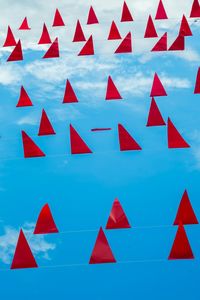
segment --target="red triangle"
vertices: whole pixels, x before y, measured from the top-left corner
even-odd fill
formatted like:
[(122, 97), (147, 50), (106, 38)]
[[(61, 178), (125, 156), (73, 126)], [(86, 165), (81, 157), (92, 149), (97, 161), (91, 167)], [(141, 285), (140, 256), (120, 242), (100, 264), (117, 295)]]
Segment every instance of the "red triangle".
[(131, 227), (129, 223), (125, 213), (118, 199), (115, 199), (115, 200), (112, 207), (109, 218), (107, 222), (106, 229), (118, 229), (131, 228)]
[(195, 214), (190, 201), (187, 191), (185, 189), (185, 191), (182, 197), (177, 213), (174, 223), (174, 225), (179, 225), (180, 223), (184, 225), (194, 224), (198, 224), (198, 221)]
[(24, 152), (24, 156), (25, 158), (40, 157), (44, 157), (45, 155), (41, 150), (29, 136), (23, 131), (22, 132), (22, 137)]
[(37, 43), (39, 44), (48, 44), (52, 43), (51, 40), (46, 24), (44, 22), (43, 29), (39, 42)]
[(12, 31), (9, 25), (8, 28), (6, 39), (4, 43), (3, 47), (14, 46), (16, 46), (17, 43), (16, 42)]
[(89, 264), (93, 264), (110, 263), (115, 263), (116, 261), (116, 260), (109, 245), (108, 241), (104, 233), (102, 228), (100, 228), (95, 244), (94, 248), (93, 249), (92, 254), (90, 258)]
[(107, 100), (111, 100), (122, 99), (122, 98), (118, 90), (111, 77), (111, 76), (108, 77), (108, 81), (106, 95), (105, 99)]
[(115, 54), (120, 53), (131, 53), (132, 51), (132, 43), (131, 32), (129, 32), (125, 38), (123, 40), (115, 52)]
[(58, 233), (58, 230), (54, 221), (50, 208), (48, 204), (45, 204), (42, 209), (40, 213), (34, 230), (34, 234), (43, 234)]
[(199, 18), (200, 16), (200, 7), (199, 2), (198, 0), (194, 0), (192, 6), (190, 16), (190, 18)]
[(80, 136), (76, 130), (70, 124), (70, 134), (71, 150), (71, 154), (80, 154), (93, 153), (84, 141)]
[(151, 93), (150, 92), (150, 97), (161, 96), (167, 96), (167, 94), (163, 86), (163, 85), (158, 76), (157, 73), (155, 73), (152, 86)]
[(122, 11), (121, 22), (126, 22), (133, 21), (133, 18), (127, 5), (125, 1), (124, 2)]
[(145, 126), (164, 126), (166, 125), (165, 121), (164, 121), (159, 109), (153, 97), (152, 99), (150, 109), (148, 117), (147, 125)]
[(145, 38), (153, 38), (158, 37), (153, 21), (151, 15), (149, 15), (149, 16), (145, 32), (144, 37)]
[(164, 33), (164, 34), (155, 45), (152, 49), (151, 51), (153, 52), (160, 51), (167, 51), (167, 33)]
[(38, 136), (49, 135), (54, 135), (55, 133), (55, 132), (46, 113), (44, 109), (43, 108), (42, 113), (40, 124), (38, 135)]
[(55, 14), (53, 24), (52, 26), (54, 27), (61, 26), (65, 26), (65, 24), (60, 13), (58, 9), (57, 8)]
[(194, 256), (185, 230), (182, 224), (178, 228), (174, 242), (169, 256), (168, 258), (169, 260), (182, 259), (194, 259)]
[(59, 56), (59, 47), (58, 38), (56, 38), (54, 42), (51, 45), (43, 57), (43, 59), (52, 58), (58, 58)]
[(160, 0), (159, 3), (157, 10), (156, 16), (155, 19), (157, 20), (164, 19), (168, 19), (164, 6), (162, 0)]
[(79, 42), (86, 41), (81, 25), (79, 20), (78, 19), (75, 32), (73, 40), (73, 42)]
[(29, 245), (24, 234), (22, 230), (20, 230), (20, 232), (16, 247), (13, 259), (11, 266), (11, 269), (34, 268), (36, 268), (38, 267), (36, 262)]
[(32, 102), (26, 91), (22, 85), (21, 87), (20, 96), (17, 104), (16, 107), (22, 107), (33, 106)]
[(85, 44), (84, 46), (78, 55), (79, 56), (90, 55), (94, 55), (94, 50), (93, 39), (92, 35), (91, 35), (88, 40)]
[(21, 41), (19, 40), (14, 49), (10, 55), (7, 60), (7, 62), (14, 61), (19, 61), (23, 60), (23, 55), (22, 50)]
[(183, 138), (174, 125), (170, 119), (169, 117), (168, 120), (168, 148), (187, 148), (191, 147), (189, 145)]
[(25, 17), (22, 23), (19, 28), (19, 30), (31, 30), (31, 29), (28, 24), (27, 17)]
[(183, 15), (180, 27), (179, 34), (179, 35), (186, 36), (192, 36), (192, 33), (190, 27), (186, 18), (185, 15)]
[(169, 51), (181, 51), (185, 50), (185, 37), (183, 35), (179, 35), (175, 40), (168, 50)]
[(195, 87), (194, 94), (200, 94), (200, 68), (198, 68), (198, 70), (196, 78), (196, 82)]
[(120, 151), (140, 150), (142, 150), (142, 149), (139, 145), (133, 138), (125, 128), (120, 124), (118, 124), (119, 144), (120, 142)]
[(114, 40), (121, 39), (121, 36), (117, 27), (116, 23), (113, 21), (112, 22), (108, 38), (108, 40)]
[(67, 80), (66, 85), (65, 93), (64, 96), (63, 103), (77, 103), (78, 101), (77, 97), (73, 89), (69, 80)]
[(96, 15), (94, 10), (92, 6), (91, 6), (89, 10), (88, 18), (87, 23), (89, 25), (94, 24), (98, 24), (99, 22)]

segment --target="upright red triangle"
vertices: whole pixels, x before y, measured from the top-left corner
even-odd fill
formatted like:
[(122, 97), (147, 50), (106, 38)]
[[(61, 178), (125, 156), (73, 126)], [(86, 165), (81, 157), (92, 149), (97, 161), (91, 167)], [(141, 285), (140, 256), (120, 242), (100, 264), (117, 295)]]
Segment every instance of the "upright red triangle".
[(107, 222), (106, 229), (118, 229), (129, 228), (131, 227), (129, 223), (125, 213), (118, 199), (115, 199), (111, 210), (110, 215)]
[(178, 35), (178, 36), (168, 50), (169, 51), (181, 51), (185, 50), (185, 37), (182, 35)]
[(20, 107), (33, 106), (32, 102), (29, 96), (23, 86), (21, 86), (20, 96), (17, 104), (16, 107)]
[(22, 132), (22, 139), (24, 151), (24, 156), (25, 158), (40, 157), (44, 157), (45, 155), (41, 150), (29, 136), (23, 131)]
[(16, 46), (16, 42), (12, 31), (9, 25), (8, 27), (7, 34), (3, 47), (14, 46)]
[(159, 3), (157, 10), (156, 16), (155, 18), (156, 20), (163, 19), (168, 19), (164, 6), (162, 0), (160, 0)]
[(151, 15), (149, 15), (149, 16), (145, 32), (144, 37), (145, 38), (153, 38), (158, 37), (153, 21)]
[(114, 40), (121, 39), (121, 36), (117, 27), (116, 23), (113, 21), (112, 22), (108, 38), (108, 40)]
[(86, 41), (81, 25), (79, 20), (78, 19), (77, 23), (74, 36), (73, 41), (74, 42), (79, 42)]
[(42, 113), (40, 124), (38, 135), (40, 136), (47, 135), (54, 135), (55, 133), (55, 132), (49, 119), (44, 109), (43, 108)]
[(25, 17), (22, 23), (19, 28), (19, 30), (30, 30), (31, 29), (28, 24), (27, 17)]
[(133, 138), (125, 128), (120, 124), (119, 123), (118, 128), (119, 141), (120, 147), (120, 151), (140, 150), (142, 150), (142, 149), (139, 145)]
[(187, 148), (191, 147), (189, 145), (183, 138), (174, 125), (170, 119), (169, 117), (168, 120), (168, 148)]
[(167, 96), (167, 94), (163, 86), (163, 85), (158, 76), (157, 73), (155, 73), (152, 86), (151, 93), (150, 92), (150, 97), (161, 96)]
[(85, 44), (84, 46), (78, 55), (79, 56), (90, 55), (94, 55), (94, 50), (93, 39), (92, 35), (91, 35), (88, 40)]
[(77, 97), (73, 89), (69, 80), (67, 80), (66, 85), (65, 92), (63, 100), (63, 103), (77, 103), (78, 101)]
[(92, 151), (91, 150), (80, 136), (76, 130), (70, 124), (70, 136), (71, 150), (71, 154), (81, 154), (92, 153)]
[(115, 52), (115, 54), (122, 53), (131, 53), (132, 51), (132, 41), (131, 32), (129, 32), (125, 38), (123, 40)]
[(174, 223), (174, 225), (179, 225), (180, 223), (184, 225), (191, 224), (198, 224), (198, 220), (197, 219), (194, 211), (191, 204), (187, 191), (185, 189), (185, 191), (182, 197), (177, 213)]
[(199, 0), (194, 0), (192, 6), (190, 16), (190, 18), (199, 18), (200, 16), (200, 7)]
[(42, 209), (40, 213), (34, 230), (34, 234), (43, 234), (58, 233), (58, 230), (54, 221), (50, 208), (48, 204), (45, 204)]
[(58, 58), (59, 56), (59, 47), (58, 38), (56, 38), (54, 42), (51, 45), (43, 57), (44, 59), (51, 58)]
[(39, 42), (37, 43), (39, 44), (50, 44), (52, 43), (51, 40), (46, 24), (44, 22), (43, 29)]
[(133, 18), (129, 9), (125, 1), (124, 2), (122, 11), (121, 22), (128, 22), (133, 21)]
[(153, 97), (151, 103), (151, 104), (149, 112), (147, 124), (146, 126), (164, 126), (166, 125), (165, 121), (164, 121), (159, 109)]
[(16, 247), (13, 259), (11, 266), (11, 269), (34, 268), (36, 268), (38, 267), (36, 262), (29, 245), (24, 234), (22, 230), (20, 230), (20, 232)]
[(102, 228), (100, 228), (95, 244), (94, 248), (93, 249), (92, 254), (90, 258), (89, 264), (93, 264), (110, 263), (115, 263), (116, 261), (116, 260), (109, 245), (108, 241), (104, 233)]
[(160, 51), (167, 51), (167, 33), (164, 33), (163, 35), (155, 45), (152, 49), (151, 51), (153, 52)]
[(192, 36), (192, 33), (188, 22), (185, 16), (186, 15), (183, 15), (180, 27), (179, 34), (179, 35), (186, 36)]
[(122, 98), (118, 90), (111, 77), (111, 76), (108, 77), (108, 81), (106, 95), (105, 99), (107, 100), (111, 100), (122, 99)]
[(53, 27), (61, 26), (65, 26), (65, 24), (60, 13), (58, 9), (57, 8), (54, 16), (53, 26), (52, 24)]
[(169, 256), (168, 258), (169, 260), (182, 259), (194, 259), (194, 257), (189, 241), (187, 237), (186, 232), (182, 224), (178, 228), (174, 242)]
[(198, 72), (197, 73), (195, 87), (194, 94), (200, 94), (200, 68), (198, 68)]
[(14, 49), (10, 55), (7, 60), (7, 62), (14, 61), (19, 61), (23, 60), (23, 55), (22, 50), (21, 41), (19, 40)]
[(88, 18), (87, 23), (89, 25), (94, 24), (98, 24), (99, 22), (96, 15), (94, 10), (92, 6), (91, 6), (89, 10)]

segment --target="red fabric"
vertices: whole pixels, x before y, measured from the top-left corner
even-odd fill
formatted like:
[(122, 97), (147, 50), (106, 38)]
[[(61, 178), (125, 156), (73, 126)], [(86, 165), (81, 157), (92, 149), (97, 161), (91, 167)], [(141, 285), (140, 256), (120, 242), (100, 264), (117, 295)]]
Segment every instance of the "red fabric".
[(22, 139), (24, 151), (24, 156), (25, 158), (40, 157), (44, 157), (45, 155), (41, 150), (29, 136), (23, 131), (22, 132)]
[(122, 11), (121, 22), (128, 22), (133, 21), (133, 18), (129, 9), (125, 1), (124, 2)]
[(155, 18), (156, 20), (163, 19), (168, 19), (164, 6), (162, 0), (160, 0), (159, 3), (157, 10), (156, 16)]
[(52, 58), (58, 58), (59, 56), (59, 47), (58, 38), (56, 38), (54, 42), (51, 45), (43, 57), (43, 59)]
[(194, 94), (200, 94), (200, 68), (198, 68), (198, 72), (197, 73), (195, 87)]
[(164, 33), (164, 34), (155, 45), (152, 49), (151, 51), (153, 52), (160, 51), (167, 51), (167, 33)]
[(20, 230), (20, 232), (14, 255), (13, 260), (11, 265), (11, 269), (34, 268), (36, 268), (38, 267), (34, 257), (28, 243), (24, 234), (22, 230)]
[(190, 201), (187, 191), (185, 189), (185, 191), (182, 197), (177, 213), (174, 223), (174, 225), (179, 225), (180, 223), (184, 225), (191, 224), (198, 224), (198, 221), (195, 214)]
[(78, 55), (79, 56), (90, 55), (94, 55), (94, 50), (93, 39), (92, 35), (91, 35), (88, 40), (85, 44), (82, 49)]
[(139, 145), (128, 132), (120, 123), (118, 126), (119, 141), (120, 147), (120, 151), (125, 151), (138, 150), (142, 150), (142, 149)]
[(169, 256), (168, 258), (169, 260), (180, 259), (194, 259), (194, 257), (189, 241), (187, 237), (186, 232), (182, 224), (178, 228), (174, 242)]
[(163, 85), (158, 76), (157, 73), (155, 73), (153, 82), (151, 91), (150, 96), (150, 97), (161, 96), (167, 96), (167, 94), (163, 86)]
[(14, 49), (10, 55), (7, 60), (7, 62), (14, 61), (19, 61), (23, 60), (23, 55), (22, 50), (21, 41), (19, 40)]
[(80, 136), (76, 130), (70, 124), (70, 136), (71, 150), (71, 154), (80, 154), (93, 153), (84, 141)]
[(74, 42), (79, 42), (86, 41), (81, 25), (79, 20), (78, 19), (77, 23), (74, 36), (73, 41)]
[(26, 91), (22, 85), (21, 87), (20, 96), (17, 104), (16, 107), (20, 107), (33, 106), (32, 102)]
[(43, 108), (42, 113), (40, 124), (38, 135), (40, 136), (47, 135), (54, 135), (55, 133), (55, 132), (46, 113), (44, 109)]
[(170, 119), (169, 117), (168, 120), (168, 148), (187, 148), (191, 147), (189, 145), (183, 138), (174, 125)]
[(151, 38), (158, 37), (153, 21), (151, 15), (149, 15), (149, 16), (145, 32), (144, 37), (145, 38)]
[(108, 81), (106, 95), (105, 99), (107, 100), (111, 100), (122, 99), (122, 98), (118, 90), (111, 77), (111, 76), (108, 77)]
[(89, 264), (93, 264), (110, 263), (115, 263), (116, 261), (116, 260), (109, 245), (108, 241), (104, 233), (102, 228), (100, 228), (95, 244), (94, 248), (93, 249), (92, 254), (90, 258)]
[(51, 40), (46, 24), (44, 22), (43, 29), (39, 42), (37, 43), (39, 44), (50, 44), (52, 43)]
[(121, 39), (121, 36), (117, 27), (116, 23), (113, 21), (112, 22), (108, 38), (108, 40), (114, 40)]
[(25, 17), (20, 27), (19, 26), (19, 30), (30, 30), (31, 29), (28, 24), (27, 17)]
[(186, 36), (192, 36), (192, 33), (190, 27), (186, 18), (185, 15), (183, 15), (180, 27), (179, 34), (179, 35)]
[(34, 230), (34, 234), (43, 234), (58, 233), (58, 230), (54, 221), (50, 208), (48, 204), (45, 204), (42, 209), (40, 213)]
[(7, 34), (3, 47), (14, 46), (16, 46), (17, 43), (16, 42), (12, 31), (9, 25), (8, 28)]
[(146, 126), (165, 126), (166, 124), (162, 116), (154, 98), (152, 98), (151, 104), (149, 112), (147, 124)]
[(175, 40), (168, 50), (169, 51), (181, 51), (185, 50), (185, 37), (183, 35), (179, 35)]
[(125, 38), (123, 40), (115, 52), (115, 54), (122, 53), (131, 53), (132, 51), (132, 41), (131, 32), (129, 32)]
[(110, 215), (107, 222), (106, 229), (118, 229), (131, 228), (130, 224), (129, 223), (125, 213), (118, 199), (115, 199), (111, 210)]
[(69, 80), (67, 80), (66, 85), (65, 93), (64, 96), (63, 103), (77, 103), (78, 101), (77, 97), (73, 89)]
[(192, 6), (190, 16), (190, 18), (199, 18), (200, 16), (200, 7), (199, 2), (198, 0), (194, 0)]
[(54, 27), (61, 26), (65, 26), (65, 24), (60, 13), (58, 9), (57, 8), (55, 14), (53, 24), (52, 26)]
[(91, 6), (89, 11), (87, 23), (88, 25), (93, 24), (98, 24), (99, 22), (96, 15), (94, 10), (92, 6)]

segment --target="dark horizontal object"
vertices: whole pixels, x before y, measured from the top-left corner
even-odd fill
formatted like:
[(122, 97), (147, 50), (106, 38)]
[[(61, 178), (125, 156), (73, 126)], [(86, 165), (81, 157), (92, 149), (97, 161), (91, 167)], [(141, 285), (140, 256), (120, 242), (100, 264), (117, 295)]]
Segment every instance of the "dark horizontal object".
[(105, 131), (112, 130), (112, 128), (94, 128), (90, 130), (94, 132), (97, 131)]

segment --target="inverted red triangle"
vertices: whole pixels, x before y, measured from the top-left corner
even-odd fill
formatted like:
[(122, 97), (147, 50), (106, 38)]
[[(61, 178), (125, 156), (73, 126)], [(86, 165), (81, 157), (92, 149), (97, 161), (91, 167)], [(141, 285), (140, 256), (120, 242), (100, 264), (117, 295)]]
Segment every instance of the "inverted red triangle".
[(116, 23), (113, 21), (112, 22), (108, 38), (108, 40), (114, 40), (121, 39), (121, 36), (117, 27)]
[(92, 6), (91, 6), (89, 10), (88, 18), (87, 23), (89, 25), (94, 24), (98, 24), (99, 22), (95, 12)]
[(192, 33), (188, 22), (185, 16), (186, 15), (183, 15), (180, 27), (179, 34), (179, 35), (186, 36), (192, 36)]
[(7, 34), (3, 47), (14, 46), (16, 46), (16, 42), (12, 31), (9, 25), (8, 27)]
[(152, 49), (151, 51), (153, 52), (160, 51), (167, 51), (167, 33), (164, 33), (163, 35), (155, 45)]
[(39, 44), (48, 44), (52, 43), (51, 40), (46, 24), (44, 22), (43, 29), (39, 42), (37, 43)]
[(93, 39), (92, 35), (91, 35), (88, 40), (85, 44), (84, 46), (78, 55), (79, 56), (90, 55), (94, 55), (94, 50)]
[(21, 86), (20, 96), (17, 104), (16, 107), (22, 107), (33, 106), (32, 102), (29, 96), (23, 86)]
[(14, 61), (19, 61), (23, 60), (23, 55), (22, 50), (21, 41), (19, 40), (14, 49), (10, 55), (7, 60), (7, 62)]
[(165, 126), (166, 124), (157, 105), (155, 100), (154, 99), (153, 97), (151, 103), (151, 104), (149, 112), (147, 124), (146, 126)]
[(44, 157), (45, 155), (41, 150), (29, 136), (23, 131), (22, 132), (22, 139), (24, 152), (24, 156), (25, 158), (40, 157)]
[(120, 151), (125, 151), (138, 150), (142, 150), (142, 149), (139, 145), (133, 138), (125, 128), (120, 124), (118, 124), (118, 133), (119, 137)]
[(11, 266), (11, 269), (34, 268), (36, 268), (38, 267), (36, 262), (29, 245), (24, 234), (22, 230), (20, 230), (20, 232), (16, 247), (13, 259)]
[(180, 223), (184, 225), (191, 224), (198, 224), (198, 220), (197, 219), (194, 211), (191, 204), (187, 191), (185, 189), (185, 191), (182, 197), (177, 213), (174, 223), (174, 225), (179, 225)]
[(52, 24), (53, 27), (65, 26), (65, 24), (60, 13), (58, 9), (57, 8), (54, 16), (53, 26)]
[(198, 0), (194, 0), (192, 6), (190, 16), (190, 18), (199, 18), (200, 16), (200, 5)]
[(120, 44), (116, 51), (115, 50), (115, 54), (124, 53), (131, 53), (132, 51), (132, 40), (131, 33), (130, 31)]
[(58, 230), (54, 221), (50, 208), (48, 204), (45, 204), (42, 209), (40, 213), (34, 230), (34, 234), (43, 234), (58, 233)]
[(151, 92), (150, 95), (150, 97), (163, 96), (167, 96), (167, 94), (162, 83), (159, 78), (156, 72), (154, 76)]
[(105, 99), (107, 100), (111, 100), (122, 99), (122, 98), (118, 90), (111, 77), (111, 76), (108, 77), (108, 81), (106, 95)]
[(65, 91), (64, 97), (63, 99), (63, 103), (77, 103), (78, 101), (77, 97), (75, 93), (69, 80), (67, 79)]
[(110, 215), (107, 222), (106, 229), (122, 229), (129, 228), (131, 227), (129, 223), (125, 213), (118, 199), (115, 199), (111, 210)]
[(200, 68), (198, 68), (198, 72), (197, 73), (195, 87), (194, 94), (200, 94)]
[(194, 256), (185, 230), (183, 226), (184, 225), (179, 225), (175, 238), (170, 254), (168, 258), (169, 260), (180, 259), (194, 259)]
[(74, 42), (79, 42), (86, 41), (81, 25), (79, 20), (78, 19), (77, 23), (74, 36), (73, 41)]
[(168, 148), (189, 148), (190, 146), (183, 138), (174, 125), (170, 119), (169, 117), (168, 119)]
[(38, 135), (40, 136), (47, 135), (54, 135), (55, 133), (55, 132), (49, 119), (44, 109), (43, 108), (42, 113), (40, 124)]
[(30, 30), (31, 29), (28, 24), (27, 17), (25, 17), (22, 23), (19, 28), (19, 30)]
[(133, 21), (133, 18), (129, 9), (125, 1), (124, 2), (122, 11), (121, 22), (128, 22)]
[(71, 154), (81, 154), (92, 153), (92, 151), (91, 150), (80, 136), (76, 130), (70, 124), (70, 138), (71, 150)]
[(164, 6), (162, 0), (160, 0), (159, 3), (157, 10), (155, 19), (157, 20), (162, 19), (168, 19)]
[(145, 38), (153, 38), (158, 37), (153, 21), (151, 15), (149, 15), (149, 16), (145, 32), (144, 37)]
[(43, 57), (43, 59), (52, 58), (58, 58), (59, 56), (59, 47), (58, 38), (56, 38), (54, 42), (51, 45)]
[(108, 241), (104, 233), (102, 228), (100, 228), (95, 244), (94, 248), (93, 249), (92, 254), (90, 258), (89, 264), (93, 264), (110, 263), (115, 263), (116, 261), (116, 260), (109, 245)]
[(185, 50), (185, 37), (182, 35), (178, 35), (178, 36), (172, 44), (168, 50), (169, 51), (181, 51)]

